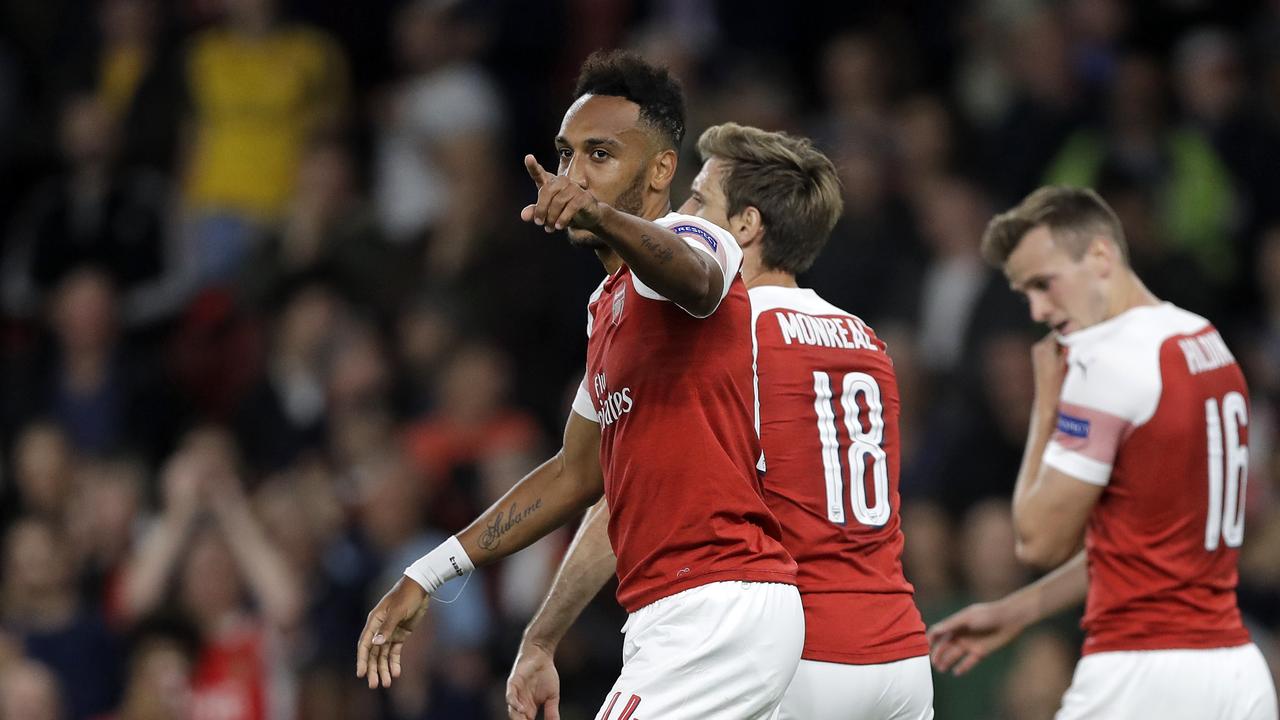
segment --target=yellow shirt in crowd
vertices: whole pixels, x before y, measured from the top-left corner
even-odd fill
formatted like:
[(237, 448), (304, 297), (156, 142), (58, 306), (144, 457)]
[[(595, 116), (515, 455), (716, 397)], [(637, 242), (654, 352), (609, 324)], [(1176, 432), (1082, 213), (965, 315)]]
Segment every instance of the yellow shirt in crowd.
[(261, 219), (277, 218), (290, 198), (302, 153), (317, 123), (335, 119), (347, 96), (346, 65), (338, 45), (318, 31), (287, 25), (258, 37), (239, 36), (224, 29), (209, 30), (196, 37), (188, 57), (188, 80), (195, 121), (195, 145), (187, 180), (187, 200), (195, 209), (232, 211)]

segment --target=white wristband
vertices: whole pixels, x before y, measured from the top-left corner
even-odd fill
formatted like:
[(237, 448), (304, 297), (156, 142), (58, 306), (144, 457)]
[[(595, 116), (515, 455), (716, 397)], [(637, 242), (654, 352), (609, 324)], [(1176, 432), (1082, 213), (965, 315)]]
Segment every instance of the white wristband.
[(449, 580), (467, 575), (475, 569), (473, 564), (465, 550), (455, 536), (451, 536), (437, 547), (405, 569), (404, 575), (418, 583), (430, 596), (442, 585)]

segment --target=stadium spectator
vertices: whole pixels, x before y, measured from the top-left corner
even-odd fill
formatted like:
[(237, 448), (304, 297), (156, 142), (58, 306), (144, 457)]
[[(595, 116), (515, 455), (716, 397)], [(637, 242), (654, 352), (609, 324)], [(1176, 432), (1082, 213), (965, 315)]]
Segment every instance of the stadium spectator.
[(85, 720), (111, 710), (119, 698), (122, 664), (119, 641), (107, 629), (96, 607), (83, 604), (79, 598), (73, 556), (62, 527), (44, 519), (24, 518), (16, 522), (5, 535), (3, 582), (0, 586), (0, 622), (5, 630), (20, 640), (26, 656), (47, 666), (58, 679), (59, 692), (68, 720)]
[(128, 663), (128, 668), (122, 702), (112, 720), (186, 720), (194, 716), (192, 678), (200, 647), (200, 641), (195, 629), (183, 620), (158, 616), (142, 621), (132, 634)]
[(74, 492), (68, 504), (66, 531), (72, 544), (81, 592), (89, 601), (100, 607), (109, 625), (117, 629), (123, 626), (121, 599), (123, 568), (132, 552), (142, 526), (143, 510), (149, 493), (146, 484), (146, 467), (140, 459), (122, 456), (90, 461), (81, 464), (76, 471)]
[(22, 429), (15, 443), (13, 464), (14, 494), (5, 503), (6, 521), (23, 513), (59, 523), (64, 520), (71, 491), (75, 457), (66, 434), (54, 423), (37, 421), (31, 423)]
[(319, 140), (307, 148), (300, 163), (296, 187), (279, 228), (268, 232), (245, 267), (239, 289), (255, 308), (267, 308), (292, 279), (308, 275), (324, 277), (357, 304), (389, 314), (414, 280), (413, 268), (403, 250), (386, 242), (372, 209), (357, 189), (357, 167), (348, 146), (336, 140)]
[(323, 445), (326, 430), (327, 386), (330, 359), (340, 330), (347, 326), (348, 307), (326, 284), (304, 278), (294, 285), (279, 311), (262, 375), (244, 398), (236, 415), (236, 430), (239, 442), (251, 467), (268, 472), (284, 468), (306, 450), (317, 449)]
[(427, 267), (436, 278), (451, 279), (472, 260), (481, 236), (491, 219), (488, 214), (495, 194), (496, 154), (502, 129), (502, 102), (494, 82), (476, 58), (483, 49), (483, 31), (467, 13), (466, 4), (431, 0), (414, 0), (403, 5), (392, 24), (392, 40), (403, 75), (382, 97), (379, 110), (374, 196), (382, 225), (392, 241), (427, 246)]
[(1106, 115), (1100, 127), (1085, 127), (1069, 136), (1046, 171), (1045, 183), (1087, 187), (1098, 186), (1112, 176), (1150, 187), (1157, 197), (1159, 228), (1174, 246), (1190, 253), (1210, 280), (1219, 285), (1231, 282), (1238, 271), (1234, 242), (1238, 219), (1237, 181), (1204, 133), (1194, 127), (1177, 127), (1169, 118), (1164, 71), (1153, 58), (1134, 53), (1117, 63), (1115, 80), (1107, 89)]
[(126, 167), (142, 167), (167, 175), (173, 171), (183, 105), (182, 68), (170, 22), (173, 13), (167, 6), (155, 0), (108, 0), (98, 4), (92, 16), (93, 26), (85, 42), (76, 48), (68, 60), (68, 90), (91, 93), (101, 103), (119, 129), (119, 160)]
[(186, 85), (191, 104), (191, 145), (186, 149), (183, 168), (185, 200), (202, 279), (207, 282), (232, 280), (265, 228), (280, 220), (287, 209), (307, 143), (334, 129), (343, 121), (347, 102), (347, 72), (341, 48), (321, 31), (282, 20), (276, 0), (231, 0), (225, 3), (226, 17), (220, 24), (192, 36), (186, 49)]
[[(297, 701), (282, 642), (285, 633), (295, 628), (302, 616), (303, 596), (299, 579), (264, 531), (242, 489), (235, 448), (229, 434), (215, 429), (202, 429), (189, 435), (164, 471), (165, 508), (149, 532), (142, 538), (126, 571), (123, 593), (126, 617), (135, 619), (174, 608), (195, 621), (203, 644), (193, 674), (193, 715), (200, 718), (211, 712), (233, 720), (256, 720), (289, 716)], [(247, 609), (251, 598), (255, 609)]]
[(406, 427), (405, 441), (408, 454), (421, 473), (434, 484), (435, 521), (442, 527), (457, 528), (486, 504), (476, 497), (472, 488), (475, 467), (490, 457), (505, 453), (536, 450), (541, 440), (540, 431), (532, 417), (509, 403), (512, 377), (509, 359), (497, 348), (484, 342), (471, 342), (456, 348), (438, 376), (437, 394), (439, 401), (435, 411)]
[(58, 284), (80, 267), (95, 266), (107, 275), (121, 294), (121, 319), (126, 326), (146, 325), (171, 316), (185, 298), (189, 258), (176, 233), (170, 232), (170, 191), (165, 178), (154, 172), (122, 166), (118, 157), (120, 125), (103, 99), (95, 95), (79, 94), (68, 97), (62, 109), (59, 138), (65, 169), (35, 189), (19, 212), (4, 269), (6, 311), (16, 316), (32, 316)]
[(32, 418), (45, 417), (56, 423), (66, 435), (73, 450), (86, 456), (133, 450), (149, 458), (158, 457), (170, 441), (180, 406), (170, 393), (154, 358), (120, 337), (118, 297), (109, 277), (97, 270), (85, 267), (68, 274), (58, 285), (49, 301), (49, 319), (54, 341), (52, 346), (23, 360), (9, 380), (12, 385), (7, 410), (15, 415), (19, 425)]

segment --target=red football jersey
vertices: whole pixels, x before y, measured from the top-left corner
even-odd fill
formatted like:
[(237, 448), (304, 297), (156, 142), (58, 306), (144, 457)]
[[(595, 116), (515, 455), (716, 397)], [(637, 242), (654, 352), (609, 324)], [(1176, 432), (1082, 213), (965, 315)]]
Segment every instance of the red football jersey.
[(601, 460), (610, 510), (609, 535), (617, 560), (618, 602), (630, 612), (666, 596), (711, 582), (732, 580), (795, 583), (795, 564), (781, 544), (779, 526), (764, 504), (755, 465), (760, 454), (753, 416), (753, 380), (749, 298), (738, 272), (742, 255), (730, 233), (697, 218), (673, 213), (657, 221), (716, 259), (725, 275), (725, 295), (711, 316), (698, 319), (646, 286), (624, 266), (605, 280), (590, 304), (587, 374), (574, 405), (575, 411), (601, 424)]
[(1105, 322), (1068, 335), (1061, 341), (1068, 347), (1068, 371), (1064, 381), (1057, 429), (1045, 453), (1045, 463), (1079, 479), (1106, 487), (1088, 521), (1085, 541), (1089, 575), (1089, 592), (1083, 622), (1086, 654), (1102, 651), (1229, 647), (1249, 641), (1236, 602), (1238, 549), (1243, 537), (1245, 485), (1248, 471), (1248, 391), (1241, 371), (1216, 330), (1204, 319), (1167, 303), (1135, 308)]
[(757, 355), (760, 432), (765, 464), (763, 478), (766, 502), (782, 527), (783, 543), (798, 563), (798, 580), (806, 617), (805, 659), (851, 664), (885, 663), (929, 653), (923, 623), (901, 565), (903, 542), (899, 513), (899, 397), (894, 369), (883, 342), (859, 319), (821, 299), (813, 290), (767, 286), (750, 290)]

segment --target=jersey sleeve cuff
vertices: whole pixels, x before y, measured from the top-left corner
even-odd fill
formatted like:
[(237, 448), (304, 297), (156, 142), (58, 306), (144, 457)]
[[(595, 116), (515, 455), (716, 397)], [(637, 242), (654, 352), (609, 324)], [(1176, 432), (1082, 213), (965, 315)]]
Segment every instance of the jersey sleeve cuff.
[(584, 381), (579, 385), (572, 404), (572, 410), (579, 415), (592, 422), (598, 424), (599, 420), (593, 404), (585, 387), (585, 377)]
[(1108, 485), (1112, 469), (1112, 465), (1098, 461), (1075, 452), (1066, 449), (1057, 443), (1051, 441), (1046, 448), (1043, 458), (1044, 464), (1084, 482), (1094, 485), (1104, 487)]

